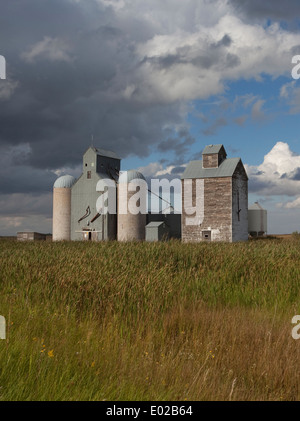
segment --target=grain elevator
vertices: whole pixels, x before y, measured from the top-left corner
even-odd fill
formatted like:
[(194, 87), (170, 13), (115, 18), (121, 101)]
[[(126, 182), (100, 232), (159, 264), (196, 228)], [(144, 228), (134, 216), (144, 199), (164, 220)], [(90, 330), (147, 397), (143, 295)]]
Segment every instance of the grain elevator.
[(136, 170), (120, 171), (120, 158), (113, 152), (90, 146), (83, 155), (82, 174), (77, 180), (69, 175), (60, 176), (55, 182), (53, 188), (53, 240), (85, 240), (100, 241), (107, 240), (130, 241), (158, 241), (169, 238), (177, 238), (183, 241), (222, 241), (229, 242), (248, 240), (248, 178), (242, 162), (240, 158), (228, 158), (223, 144), (206, 146), (202, 153), (202, 161), (189, 161), (179, 182), (182, 205), (181, 212), (153, 212), (148, 209), (149, 194), (155, 194), (148, 185), (143, 175)]

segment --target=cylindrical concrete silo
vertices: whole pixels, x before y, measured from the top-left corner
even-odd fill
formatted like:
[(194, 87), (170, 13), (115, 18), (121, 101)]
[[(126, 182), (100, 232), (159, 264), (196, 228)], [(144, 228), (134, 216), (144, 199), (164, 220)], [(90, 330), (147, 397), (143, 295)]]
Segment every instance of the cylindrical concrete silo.
[(267, 210), (263, 209), (261, 205), (257, 202), (256, 202), (248, 208), (248, 232), (252, 237), (262, 236), (267, 233)]
[(133, 170), (121, 172), (118, 182), (118, 204), (117, 227), (117, 237), (118, 241), (145, 240), (145, 230), (147, 213), (148, 209), (147, 210), (148, 187), (144, 177), (140, 172)]
[(65, 175), (58, 178), (55, 182), (53, 188), (53, 222), (52, 237), (53, 241), (70, 240), (71, 222), (71, 187), (76, 181), (74, 177), (69, 175)]

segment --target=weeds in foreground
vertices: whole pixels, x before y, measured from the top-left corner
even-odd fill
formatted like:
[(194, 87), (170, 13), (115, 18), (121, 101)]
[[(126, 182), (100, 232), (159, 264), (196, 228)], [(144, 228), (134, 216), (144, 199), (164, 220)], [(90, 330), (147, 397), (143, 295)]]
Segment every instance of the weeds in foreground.
[(299, 313), (300, 269), (300, 243), (294, 236), (291, 241), (257, 241), (234, 244), (184, 244), (178, 241), (163, 243), (50, 243), (46, 242), (22, 243), (6, 240), (0, 240), (0, 314), (5, 316), (7, 324), (7, 340), (0, 340), (0, 400), (268, 400), (298, 400), (300, 394), (297, 370), (300, 360), (300, 344), (291, 337), (291, 317)]

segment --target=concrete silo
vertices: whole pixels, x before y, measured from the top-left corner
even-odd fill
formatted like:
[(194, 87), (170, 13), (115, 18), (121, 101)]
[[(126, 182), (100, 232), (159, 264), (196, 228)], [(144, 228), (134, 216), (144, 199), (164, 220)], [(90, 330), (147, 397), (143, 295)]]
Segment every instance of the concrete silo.
[(145, 240), (145, 232), (146, 220), (148, 209), (148, 188), (147, 183), (143, 175), (140, 172), (133, 170), (121, 172), (118, 182), (118, 196), (117, 235), (118, 242), (119, 241)]
[(267, 233), (267, 210), (263, 209), (261, 205), (257, 202), (256, 202), (248, 208), (248, 231), (251, 236), (254, 237), (262, 236)]
[(71, 218), (71, 188), (76, 181), (74, 177), (69, 175), (65, 175), (58, 178), (55, 182), (53, 188), (53, 224), (52, 237), (53, 241), (70, 240)]

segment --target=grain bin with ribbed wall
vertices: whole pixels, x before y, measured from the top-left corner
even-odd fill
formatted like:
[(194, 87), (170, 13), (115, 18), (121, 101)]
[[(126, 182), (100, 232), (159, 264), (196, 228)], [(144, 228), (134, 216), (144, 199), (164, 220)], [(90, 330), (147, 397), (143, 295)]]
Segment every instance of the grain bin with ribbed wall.
[(53, 241), (57, 241), (70, 240), (71, 220), (71, 189), (76, 180), (73, 176), (69, 175), (65, 175), (58, 178), (55, 182), (53, 188), (53, 228), (52, 237)]
[[(145, 240), (145, 231), (147, 212), (148, 187), (145, 178), (140, 172), (133, 170), (123, 171), (120, 176), (118, 182), (118, 210), (117, 235), (118, 241), (132, 241)], [(140, 210), (137, 212), (137, 207)]]
[(249, 234), (253, 237), (257, 237), (265, 235), (267, 232), (267, 210), (263, 209), (261, 205), (257, 202), (256, 202), (248, 208), (248, 230)]

